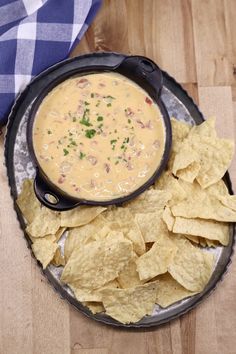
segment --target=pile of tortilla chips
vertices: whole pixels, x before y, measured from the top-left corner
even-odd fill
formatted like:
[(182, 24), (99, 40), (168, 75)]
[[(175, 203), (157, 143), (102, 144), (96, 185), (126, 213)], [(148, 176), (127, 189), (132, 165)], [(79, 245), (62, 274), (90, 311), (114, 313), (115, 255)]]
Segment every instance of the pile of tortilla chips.
[[(61, 281), (66, 284), (73, 290), (75, 297), (94, 313), (104, 312), (118, 321), (125, 323), (138, 322), (144, 315), (151, 315), (155, 304), (166, 307), (182, 299), (201, 292), (209, 281), (213, 271), (215, 262), (213, 255), (207, 247), (227, 246), (229, 239), (229, 229), (228, 222), (236, 222), (236, 197), (230, 195), (222, 179), (230, 164), (233, 154), (233, 142), (218, 138), (215, 131), (215, 121), (211, 118), (199, 126), (191, 127), (172, 119), (173, 137), (172, 150), (167, 169), (151, 188), (138, 197), (122, 207), (79, 207), (73, 210), (59, 213), (50, 210), (40, 205), (35, 196), (31, 180), (25, 180), (17, 203), (27, 222), (26, 231), (32, 241), (33, 252), (44, 268), (51, 264), (63, 267)], [(63, 233), (66, 238), (62, 248), (57, 244)]]

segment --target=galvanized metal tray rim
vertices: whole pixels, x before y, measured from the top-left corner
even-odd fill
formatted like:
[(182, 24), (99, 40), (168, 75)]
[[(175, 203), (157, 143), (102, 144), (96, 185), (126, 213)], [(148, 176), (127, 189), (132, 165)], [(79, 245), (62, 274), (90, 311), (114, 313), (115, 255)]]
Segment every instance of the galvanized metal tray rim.
[[(65, 290), (61, 286), (52, 275), (48, 269), (43, 270), (41, 264), (37, 261), (42, 272), (49, 282), (60, 296), (86, 315), (102, 323), (129, 329), (135, 328), (136, 330), (161, 325), (183, 315), (198, 305), (214, 291), (219, 282), (227, 272), (230, 264), (233, 253), (235, 241), (235, 223), (232, 226), (232, 236), (231, 243), (228, 247), (227, 257), (222, 262), (222, 267), (221, 272), (217, 274), (213, 282), (205, 288), (203, 292), (189, 299), (187, 303), (180, 310), (176, 311), (173, 309), (172, 313), (169, 317), (159, 316), (159, 319), (152, 322), (146, 322), (145, 318), (138, 322), (125, 325), (118, 322), (105, 315), (94, 315), (85, 307), (80, 303)], [(23, 92), (18, 96), (13, 106), (9, 117), (5, 139), (5, 162), (7, 169), (8, 181), (15, 209), (23, 232), (25, 228), (24, 220), (16, 204), (16, 198), (17, 194), (16, 185), (14, 174), (13, 156), (15, 139), (18, 126), (22, 117), (20, 116), (21, 104), (27, 97), (33, 84), (38, 81), (43, 79), (48, 73), (58, 68), (66, 63), (72, 62), (81, 58), (89, 58), (91, 55), (100, 57), (106, 55), (122, 56), (122, 54), (101, 52), (99, 53), (86, 54), (76, 58), (72, 58), (56, 64), (49, 68), (33, 79)], [(201, 123), (204, 119), (202, 114), (197, 106), (192, 99), (179, 83), (165, 72), (163, 70), (164, 86), (168, 88), (186, 107), (197, 124)], [(232, 186), (228, 172), (225, 174), (225, 181), (230, 193), (233, 194)], [(25, 239), (33, 257), (35, 259), (31, 249), (31, 241), (25, 232)]]

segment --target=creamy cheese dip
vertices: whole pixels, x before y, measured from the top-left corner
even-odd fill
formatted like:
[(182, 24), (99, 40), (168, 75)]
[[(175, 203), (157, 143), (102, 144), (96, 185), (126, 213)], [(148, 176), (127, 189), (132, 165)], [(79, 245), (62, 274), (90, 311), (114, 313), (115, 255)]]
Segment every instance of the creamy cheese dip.
[(92, 200), (103, 201), (125, 196), (136, 190), (152, 176), (158, 167), (162, 158), (165, 142), (165, 131), (162, 117), (158, 107), (143, 89), (130, 80), (121, 75), (113, 73), (101, 73), (72, 78), (65, 81), (52, 90), (43, 100), (37, 112), (33, 128), (33, 145), (37, 159), (42, 169), (52, 183), (71, 196)]

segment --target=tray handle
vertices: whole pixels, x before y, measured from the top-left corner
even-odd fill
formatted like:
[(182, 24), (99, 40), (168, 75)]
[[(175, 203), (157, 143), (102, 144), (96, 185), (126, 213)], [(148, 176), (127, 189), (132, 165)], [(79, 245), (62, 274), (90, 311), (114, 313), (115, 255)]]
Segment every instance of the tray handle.
[(67, 210), (72, 209), (84, 203), (76, 201), (75, 201), (68, 199), (68, 197), (64, 198), (62, 195), (58, 196), (56, 191), (48, 185), (49, 184), (44, 181), (44, 179), (39, 172), (40, 171), (37, 171), (36, 176), (34, 180), (34, 189), (36, 196), (41, 203), (45, 206), (53, 210), (58, 211), (63, 211)]
[[(116, 71), (127, 76), (138, 83), (139, 81), (142, 86), (147, 86), (147, 91), (150, 91), (150, 87), (151, 87), (155, 97), (158, 100), (160, 96), (163, 85), (163, 78), (161, 70), (154, 62), (149, 59), (145, 57), (139, 56), (129, 56), (131, 57), (126, 57), (116, 69)], [(147, 85), (144, 85), (146, 81)]]

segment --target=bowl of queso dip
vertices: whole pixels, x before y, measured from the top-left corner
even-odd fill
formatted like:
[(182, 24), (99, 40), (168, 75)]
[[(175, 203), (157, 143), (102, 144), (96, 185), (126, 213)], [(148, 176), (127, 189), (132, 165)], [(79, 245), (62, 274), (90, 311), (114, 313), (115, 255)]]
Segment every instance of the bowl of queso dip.
[(53, 88), (43, 99), (37, 109), (31, 128), (33, 153), (45, 185), (49, 184), (49, 191), (56, 199), (53, 209), (57, 209), (57, 201), (61, 195), (74, 201), (87, 201), (87, 204), (111, 204), (115, 201), (126, 201), (128, 196), (133, 196), (151, 181), (156, 174), (163, 160), (166, 144), (166, 129), (160, 108), (144, 89), (132, 80), (116, 72), (97, 72), (68, 78)]

